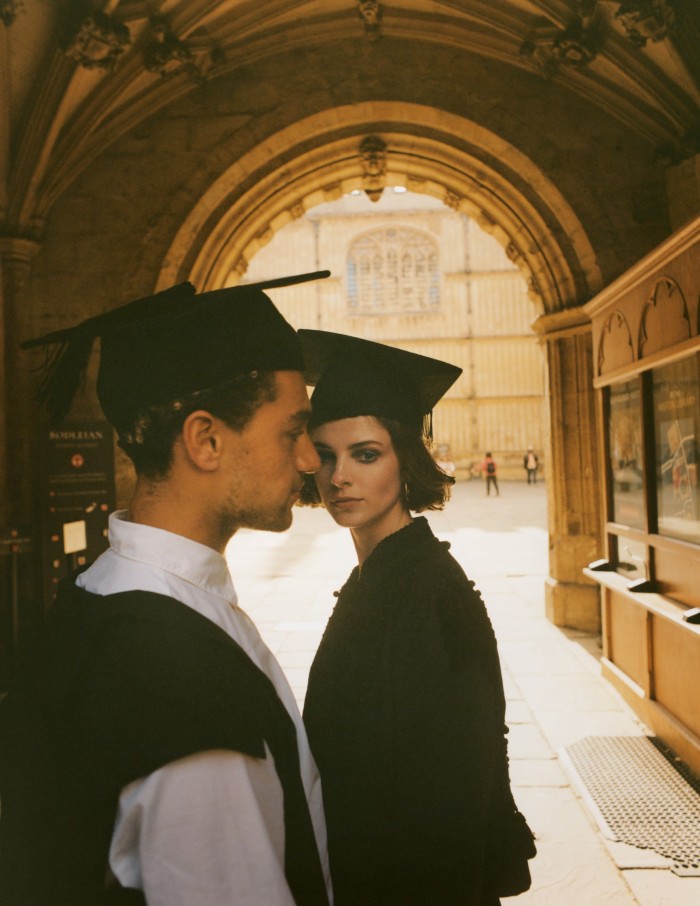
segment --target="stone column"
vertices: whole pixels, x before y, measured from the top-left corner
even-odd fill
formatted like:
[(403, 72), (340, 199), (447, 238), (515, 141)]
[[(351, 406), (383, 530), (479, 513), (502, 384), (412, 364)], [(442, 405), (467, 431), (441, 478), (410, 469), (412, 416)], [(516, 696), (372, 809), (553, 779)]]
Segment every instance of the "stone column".
[(546, 349), (550, 430), (547, 474), (549, 502), (550, 572), (546, 586), (546, 614), (555, 625), (596, 632), (600, 627), (599, 587), (582, 575), (582, 568), (602, 555), (602, 477), (599, 473), (599, 460), (593, 373), (591, 325), (587, 316), (578, 308), (540, 317), (534, 327)]
[(33, 503), (31, 496), (32, 473), (28, 462), (32, 441), (27, 415), (29, 403), (23, 390), (26, 382), (19, 377), (26, 372), (26, 363), (21, 362), (19, 344), (24, 338), (19, 335), (19, 316), (23, 286), (28, 275), (31, 260), (40, 247), (36, 241), (28, 238), (0, 236), (0, 380), (0, 526), (7, 526), (16, 521), (27, 522), (31, 518)]
[(0, 236), (0, 599), (3, 605), (0, 614), (0, 688), (4, 689), (14, 660), (24, 640), (41, 617), (39, 553), (34, 526), (34, 452), (36, 445), (36, 431), (30, 413), (34, 406), (30, 397), (27, 363), (19, 358), (26, 355), (19, 347), (22, 338), (19, 331), (23, 287), (29, 272), (30, 261), (38, 249), (38, 242), (25, 238)]

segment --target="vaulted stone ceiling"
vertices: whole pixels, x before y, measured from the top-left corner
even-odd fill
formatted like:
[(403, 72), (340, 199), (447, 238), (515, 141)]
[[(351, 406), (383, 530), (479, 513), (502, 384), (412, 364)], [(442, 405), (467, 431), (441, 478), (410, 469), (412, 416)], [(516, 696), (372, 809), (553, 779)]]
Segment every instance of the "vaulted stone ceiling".
[[(28, 522), (34, 509), (38, 441), (31, 356), (18, 348), (22, 340), (72, 323), (185, 278), (204, 291), (244, 275), (252, 255), (279, 229), (315, 205), (357, 188), (376, 193), (385, 183), (433, 195), (490, 230), (526, 275), (547, 343), (553, 424), (563, 426), (556, 452), (563, 469), (554, 497), (555, 576), (569, 586), (595, 554), (601, 517), (597, 509), (590, 341), (582, 305), (685, 222), (700, 213), (700, 2), (694, 0), (126, 0), (0, 0), (0, 391), (0, 525)], [(87, 399), (76, 410), (95, 413)]]
[[(377, 59), (385, 48), (402, 48), (417, 60), (416, 77), (421, 79), (420, 60), (425, 47), (439, 48), (447, 80), (454, 60), (468, 56), (494, 61), (503, 74), (499, 104), (517, 101), (518, 76), (527, 72), (598, 109), (653, 146), (660, 157), (674, 163), (697, 151), (700, 71), (700, 4), (695, 0), (400, 0), (383, 3), (346, 0), (175, 0), (0, 0), (0, 116), (0, 228), (6, 235), (38, 237), (53, 203), (97, 155), (149, 116), (196, 90), (206, 80), (235, 77), (236, 71), (269, 59), (283, 59), (290, 68), (309, 49), (363, 40)], [(354, 72), (316, 72), (317, 80), (350, 80), (357, 101), (372, 99), (372, 81), (363, 81), (362, 58)]]

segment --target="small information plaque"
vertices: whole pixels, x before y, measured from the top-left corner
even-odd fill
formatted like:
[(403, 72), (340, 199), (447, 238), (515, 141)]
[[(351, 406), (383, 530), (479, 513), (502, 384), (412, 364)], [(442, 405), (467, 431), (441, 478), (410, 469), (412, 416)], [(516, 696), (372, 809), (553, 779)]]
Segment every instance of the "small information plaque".
[(81, 520), (63, 524), (63, 546), (65, 554), (72, 554), (84, 551), (87, 547), (87, 543), (86, 524), (84, 520)]

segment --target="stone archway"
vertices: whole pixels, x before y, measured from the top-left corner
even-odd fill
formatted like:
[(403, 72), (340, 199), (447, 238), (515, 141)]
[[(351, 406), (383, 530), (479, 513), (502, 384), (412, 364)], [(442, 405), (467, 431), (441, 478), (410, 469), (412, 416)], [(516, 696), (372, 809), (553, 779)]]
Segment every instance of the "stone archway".
[(386, 143), (386, 186), (402, 185), (411, 190), (436, 196), (450, 206), (474, 217), (484, 229), (494, 234), (526, 276), (542, 315), (581, 304), (602, 287), (602, 278), (592, 246), (572, 208), (544, 173), (512, 145), (469, 120), (424, 106), (404, 103), (368, 103), (337, 108), (312, 116), (274, 134), (231, 165), (197, 202), (173, 239), (159, 276), (159, 288), (188, 277), (202, 290), (220, 286), (231, 270), (243, 275), (253, 254), (280, 228), (312, 206), (363, 186), (359, 145), (363, 137), (375, 133)]
[(600, 554), (601, 518), (598, 508), (598, 455), (595, 442), (590, 326), (578, 307), (603, 287), (603, 281), (593, 248), (576, 214), (555, 186), (535, 164), (503, 139), (462, 117), (413, 103), (367, 103), (326, 110), (268, 136), (224, 171), (191, 208), (175, 234), (159, 273), (158, 288), (189, 278), (201, 291), (223, 286), (233, 273), (243, 276), (253, 255), (281, 228), (317, 204), (364, 186), (360, 144), (369, 135), (376, 135), (386, 144), (385, 183), (436, 196), (453, 208), (474, 217), (483, 228), (494, 235), (523, 272), (540, 315), (536, 328), (546, 348), (551, 432), (547, 458), (550, 465), (550, 577), (547, 584), (547, 613), (554, 623), (589, 630), (599, 626), (598, 589), (582, 576), (582, 568)]

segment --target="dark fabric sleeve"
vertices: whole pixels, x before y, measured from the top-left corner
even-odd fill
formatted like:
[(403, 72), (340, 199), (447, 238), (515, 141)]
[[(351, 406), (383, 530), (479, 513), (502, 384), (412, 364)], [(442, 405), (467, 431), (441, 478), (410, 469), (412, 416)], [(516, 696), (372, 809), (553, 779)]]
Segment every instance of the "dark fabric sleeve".
[(396, 853), (393, 886), (402, 891), (406, 902), (429, 902), (417, 892), (431, 890), (436, 902), (455, 903), (479, 902), (486, 830), (492, 798), (494, 773), (499, 755), (503, 750), (504, 708), (495, 641), (480, 597), (462, 576), (437, 571), (407, 589), (394, 610), (384, 662), (383, 700), (386, 730), (382, 754), (388, 769), (395, 837), (405, 843)]

